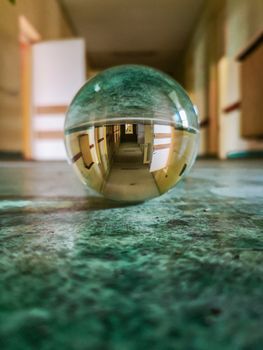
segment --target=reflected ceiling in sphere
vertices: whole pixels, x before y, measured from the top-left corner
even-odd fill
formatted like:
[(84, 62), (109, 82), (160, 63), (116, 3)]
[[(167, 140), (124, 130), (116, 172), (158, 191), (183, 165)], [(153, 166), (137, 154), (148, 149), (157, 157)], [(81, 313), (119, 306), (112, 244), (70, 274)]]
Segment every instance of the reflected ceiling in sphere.
[(136, 202), (159, 196), (175, 186), (185, 173), (189, 171), (196, 157), (199, 135), (197, 114), (188, 96), (179, 84), (170, 77), (159, 71), (145, 66), (126, 65), (107, 69), (87, 82), (79, 91), (70, 105), (65, 122), (65, 141), (68, 157), (78, 175), (87, 186), (107, 198), (115, 200)]

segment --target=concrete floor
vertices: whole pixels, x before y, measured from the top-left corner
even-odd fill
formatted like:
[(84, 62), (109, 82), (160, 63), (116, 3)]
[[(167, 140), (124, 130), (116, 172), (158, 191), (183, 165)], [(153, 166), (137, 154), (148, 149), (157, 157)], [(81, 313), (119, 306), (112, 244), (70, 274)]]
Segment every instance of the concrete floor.
[(173, 190), (166, 195), (138, 205), (126, 206), (104, 200), (87, 192), (77, 180), (66, 163), (43, 163), (1, 162), (0, 169), (0, 349), (112, 349), (117, 350), (164, 349), (207, 349), (211, 350), (262, 349), (263, 339), (263, 215), (263, 161), (198, 161), (190, 175)]

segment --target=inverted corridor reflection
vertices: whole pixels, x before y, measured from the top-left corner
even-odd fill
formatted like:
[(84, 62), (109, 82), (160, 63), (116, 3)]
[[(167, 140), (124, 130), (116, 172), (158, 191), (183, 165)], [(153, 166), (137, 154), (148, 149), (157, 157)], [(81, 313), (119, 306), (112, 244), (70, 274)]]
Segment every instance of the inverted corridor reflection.
[(111, 199), (127, 201), (139, 201), (150, 198), (155, 197), (173, 187), (193, 160), (193, 149), (197, 143), (194, 131), (183, 129), (176, 129), (173, 125), (131, 123), (127, 124), (115, 124), (110, 125), (84, 126), (72, 129), (66, 134), (66, 142), (70, 144), (70, 148), (73, 152), (70, 157), (82, 180), (96, 191)]

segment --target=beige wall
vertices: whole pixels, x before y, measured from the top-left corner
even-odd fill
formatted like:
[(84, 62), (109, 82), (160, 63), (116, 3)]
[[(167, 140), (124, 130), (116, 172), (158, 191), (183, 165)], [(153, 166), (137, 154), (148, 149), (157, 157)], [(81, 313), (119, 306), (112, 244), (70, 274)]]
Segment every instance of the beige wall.
[[(225, 2), (224, 0), (214, 0), (208, 2), (199, 21), (196, 25), (193, 31), (193, 35), (185, 52), (181, 60), (181, 64), (184, 68), (184, 73), (183, 84), (189, 94), (192, 101), (198, 108), (200, 122), (204, 125), (201, 129), (200, 147), (199, 154), (205, 154), (209, 153), (214, 154), (217, 152), (217, 135), (210, 136), (210, 131), (208, 126), (206, 126), (208, 118), (214, 126), (217, 120), (216, 95), (216, 62), (218, 58), (222, 53), (223, 49), (223, 33)], [(213, 105), (211, 107), (211, 100)]]
[(15, 6), (11, 4), (6, 0), (0, 1), (0, 98), (0, 151), (5, 151), (22, 152), (22, 124), (21, 101), (21, 74), (20, 69), (21, 61), (19, 41), (19, 16), (23, 14), (40, 35), (42, 40), (56, 39), (61, 38), (72, 37), (72, 32), (70, 27), (63, 16), (60, 8), (56, 0), (19, 0)]
[[(209, 124), (201, 128), (201, 141), (199, 154), (203, 155), (212, 154), (220, 155), (221, 158), (225, 158), (230, 151), (241, 151), (253, 149), (263, 149), (263, 143), (257, 142), (256, 147), (254, 142), (248, 142), (241, 140), (240, 133), (240, 111), (235, 111), (232, 119), (231, 115), (224, 116), (222, 110), (225, 106), (226, 100), (220, 94), (220, 88), (222, 92), (222, 81), (225, 89), (231, 93), (227, 97), (228, 103), (235, 103), (240, 97), (240, 89), (239, 74), (230, 74), (233, 70), (238, 72), (239, 66), (235, 58), (239, 51), (245, 47), (254, 35), (262, 29), (263, 17), (263, 0), (212, 0), (207, 2), (207, 5), (199, 22), (196, 26), (191, 40), (181, 60), (181, 64), (184, 68), (184, 78), (183, 83), (192, 100), (197, 106), (199, 110), (201, 123), (209, 119)], [(222, 65), (222, 59), (227, 60), (231, 71), (223, 69), (226, 65)], [(219, 127), (220, 121), (223, 120), (224, 129)], [(233, 135), (232, 142), (229, 142), (230, 135)], [(235, 96), (234, 100), (231, 100), (230, 96)]]
[(231, 57), (235, 57), (238, 52), (247, 45), (249, 41), (258, 31), (263, 29), (263, 0), (228, 0), (226, 4), (226, 14), (227, 18), (226, 35), (226, 55)]

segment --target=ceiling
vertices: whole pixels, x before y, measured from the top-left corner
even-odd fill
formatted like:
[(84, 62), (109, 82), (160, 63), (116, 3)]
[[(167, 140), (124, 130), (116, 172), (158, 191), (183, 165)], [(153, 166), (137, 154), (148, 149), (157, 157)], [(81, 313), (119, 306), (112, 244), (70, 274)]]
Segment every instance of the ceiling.
[(187, 44), (193, 31), (202, 10), (205, 0), (59, 0), (76, 35), (84, 37), (86, 41), (87, 53), (88, 60), (92, 69), (103, 69), (115, 65), (129, 63), (136, 63), (150, 65), (168, 71), (175, 71), (175, 62), (178, 57), (183, 51)]

